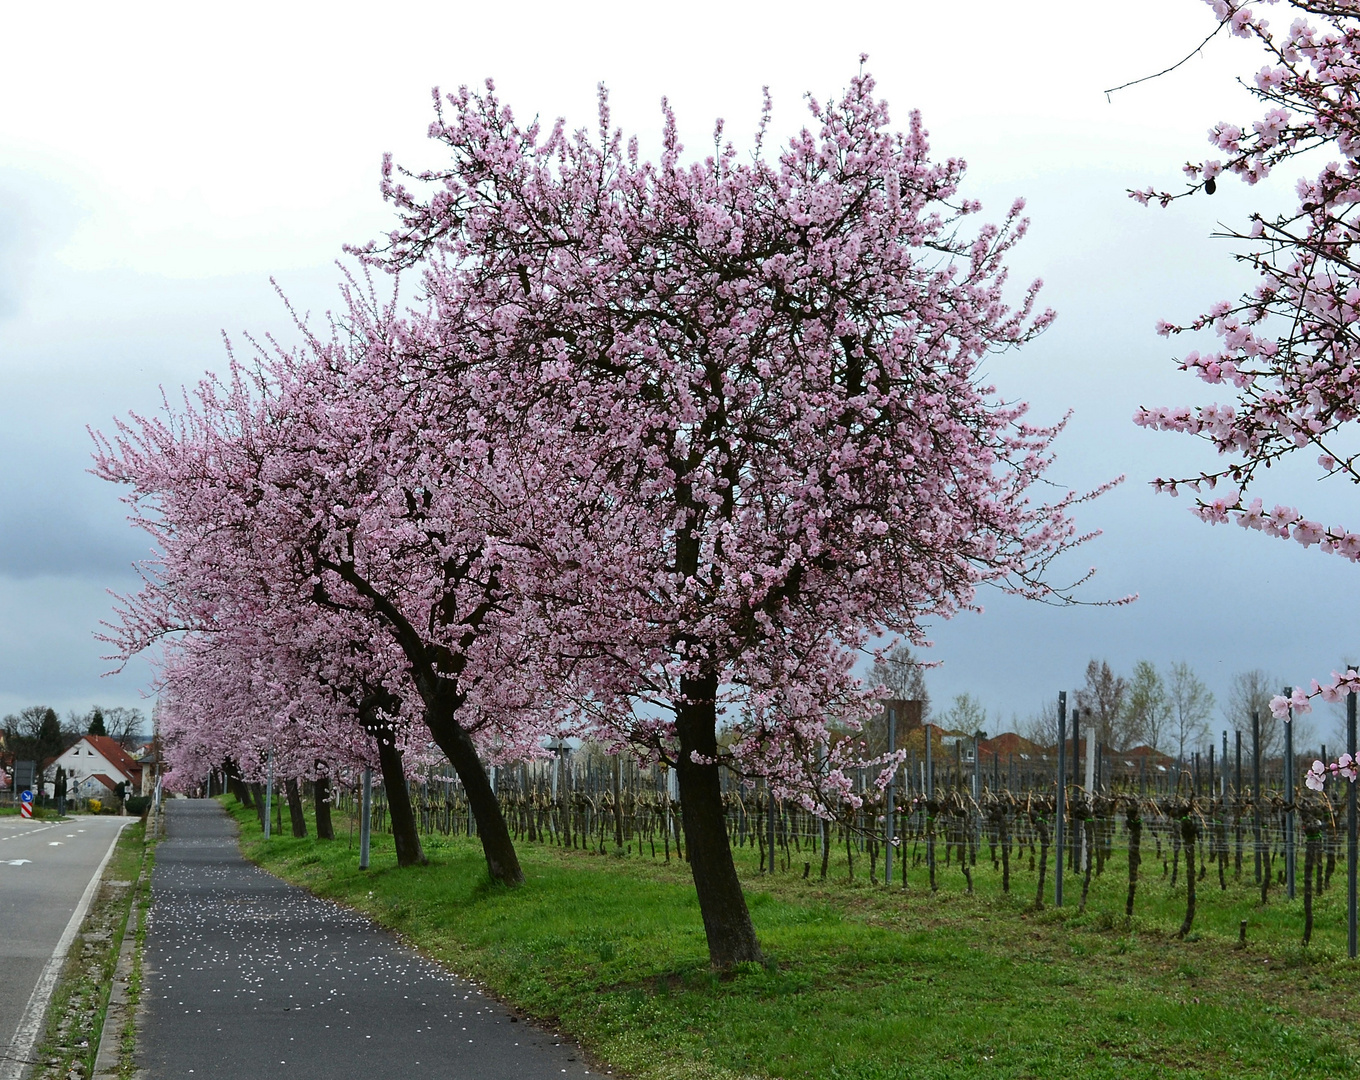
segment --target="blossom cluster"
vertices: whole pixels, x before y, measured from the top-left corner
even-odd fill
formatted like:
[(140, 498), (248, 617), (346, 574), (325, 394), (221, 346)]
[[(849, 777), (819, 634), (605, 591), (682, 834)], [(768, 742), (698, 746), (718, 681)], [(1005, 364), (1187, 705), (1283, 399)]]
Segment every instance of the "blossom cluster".
[(1000, 223), (969, 227), (980, 206), (962, 195), (963, 162), (934, 159), (919, 115), (896, 131), (869, 75), (861, 73), (837, 101), (810, 101), (811, 125), (771, 154), (763, 146), (769, 102), (752, 159), (725, 143), (706, 159), (687, 162), (668, 106), (659, 163), (645, 162), (612, 123), (601, 90), (598, 133), (519, 124), (492, 84), (439, 97), (430, 133), (448, 160), (416, 175), (384, 161), (382, 187), (400, 222), (384, 240), (353, 248), (364, 267), (420, 280), (416, 307), (378, 299), (372, 282), (349, 280), (327, 333), (300, 322), (297, 349), (266, 346), (156, 419), (133, 417), (100, 445), (99, 472), (130, 487), (137, 517), (161, 548), (142, 594), (126, 599), (110, 636), (121, 656), (183, 634), (164, 670), (185, 725), (212, 726), (221, 737), (179, 740), (175, 752), (196, 763), (224, 753), (258, 762), (265, 737), (215, 706), (245, 696), (244, 671), (264, 686), (255, 711), (272, 739), (282, 716), (312, 729), (311, 754), (378, 694), (412, 748), (456, 722), (484, 758), (536, 754), (548, 735), (577, 734), (682, 768), (717, 761), (823, 813), (856, 799), (853, 775), (873, 766), (843, 737), (877, 709), (876, 690), (852, 674), (861, 651), (885, 632), (921, 642), (925, 620), (975, 606), (980, 585), (1062, 603), (1080, 581), (1053, 582), (1053, 562), (1083, 542), (1070, 511), (1098, 491), (1035, 499), (1063, 424), (1034, 425), (1024, 404), (995, 390), (982, 365), (1046, 329), (1054, 315), (1037, 307), (1038, 281), (1011, 296), (1005, 259), (1028, 228), (1018, 201)]
[[(1256, 281), (1235, 301), (1222, 301), (1191, 321), (1159, 323), (1159, 334), (1212, 333), (1218, 340), (1216, 348), (1185, 353), (1178, 366), (1210, 385), (1230, 388), (1233, 400), (1195, 406), (1138, 408), (1133, 422), (1149, 429), (1189, 434), (1207, 442), (1228, 462), (1217, 470), (1153, 481), (1158, 491), (1194, 493), (1194, 513), (1210, 524), (1228, 523), (1360, 561), (1360, 534), (1343, 525), (1325, 525), (1292, 505), (1267, 506), (1248, 490), (1273, 464), (1301, 452), (1315, 461), (1321, 478), (1360, 483), (1360, 458), (1350, 450), (1355, 423), (1360, 419), (1360, 262), (1360, 155), (1360, 9), (1355, 4), (1286, 0), (1295, 15), (1286, 30), (1272, 29), (1265, 5), (1239, 0), (1208, 0), (1221, 29), (1258, 45), (1266, 60), (1247, 85), (1262, 107), (1259, 117), (1245, 123), (1218, 122), (1208, 131), (1217, 157), (1185, 165), (1189, 186), (1178, 194), (1150, 188), (1129, 193), (1138, 203), (1167, 205), (1194, 193), (1213, 193), (1220, 176), (1235, 176), (1251, 186), (1307, 153), (1324, 156), (1321, 166), (1297, 178), (1293, 199), (1277, 210), (1259, 210), (1226, 234), (1240, 245), (1236, 257), (1253, 272)], [(1357, 688), (1353, 671), (1271, 702), (1278, 718), (1309, 710), (1312, 697), (1335, 700)], [(1327, 773), (1354, 778), (1353, 762), (1310, 770), (1310, 784)]]

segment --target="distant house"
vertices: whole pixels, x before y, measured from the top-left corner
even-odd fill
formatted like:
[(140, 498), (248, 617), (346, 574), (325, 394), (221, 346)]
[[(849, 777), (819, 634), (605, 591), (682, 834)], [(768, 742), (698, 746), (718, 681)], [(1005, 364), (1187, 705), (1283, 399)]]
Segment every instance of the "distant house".
[(1005, 767), (1012, 763), (1030, 765), (1047, 760), (1052, 751), (1022, 736), (1012, 732), (1007, 732), (980, 741), (978, 748), (982, 765), (989, 767), (999, 759), (1000, 764)]
[(95, 798), (103, 800), (116, 798), (118, 781), (103, 773), (97, 773), (82, 778), (68, 785), (68, 797), (83, 799)]
[[(85, 735), (56, 758), (44, 763), (44, 776), (51, 778), (59, 765), (66, 771), (69, 795), (80, 798), (91, 797), (86, 787), (98, 786), (113, 794), (118, 783), (126, 783), (125, 790), (129, 795), (139, 793), (143, 768), (116, 740), (107, 736)], [(104, 798), (104, 794), (93, 792), (93, 797)], [(95, 785), (86, 784), (92, 777)]]
[(157, 741), (153, 739), (134, 750), (134, 757), (136, 762), (141, 769), (140, 793), (143, 797), (150, 795), (155, 786), (157, 778), (162, 771), (162, 759), (157, 745)]
[(1110, 756), (1113, 766), (1133, 772), (1145, 768), (1148, 773), (1164, 774), (1173, 771), (1176, 765), (1176, 759), (1144, 745), (1121, 751), (1111, 751)]

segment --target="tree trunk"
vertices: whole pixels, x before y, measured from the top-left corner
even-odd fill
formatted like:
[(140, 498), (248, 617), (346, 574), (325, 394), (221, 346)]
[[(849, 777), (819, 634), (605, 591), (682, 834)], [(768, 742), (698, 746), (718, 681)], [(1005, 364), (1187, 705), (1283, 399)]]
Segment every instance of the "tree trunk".
[(387, 799), (390, 824), (399, 868), (426, 864), (405, 779), (401, 756), (389, 730), (376, 738), (384, 788)]
[(1304, 904), (1305, 921), (1303, 939), (1304, 946), (1310, 944), (1314, 921), (1314, 894), (1322, 891), (1314, 884), (1314, 872), (1322, 867), (1322, 820), (1305, 814), (1303, 818), (1305, 837)]
[[(1034, 908), (1041, 911), (1044, 907), (1045, 883), (1048, 854), (1050, 846), (1050, 833), (1048, 824), (1041, 812), (1035, 816), (1034, 822), (1039, 838), (1039, 852), (1038, 881)], [(1064, 858), (1061, 850), (1058, 854), (1059, 859)]]
[(265, 802), (263, 785), (256, 783), (251, 783), (249, 788), (254, 804), (261, 830), (263, 833), (265, 826)]
[(315, 819), (318, 839), (327, 840), (334, 840), (334, 832), (331, 814), (330, 797), (330, 781), (328, 777), (322, 776), (317, 779), (314, 784)]
[[(679, 747), (677, 767), (685, 839), (713, 967), (725, 971), (742, 962), (764, 962), (734, 864), (726, 830), (716, 754), (716, 677), (698, 679), (682, 678), (683, 701), (676, 716)], [(694, 762), (692, 753), (707, 759), (703, 764)]]
[(250, 790), (241, 777), (238, 770), (233, 762), (229, 761), (224, 765), (223, 770), (229, 789), (236, 798), (238, 802), (247, 808), (253, 808), (253, 804)]
[(618, 754), (613, 757), (612, 781), (614, 826), (616, 854), (622, 854), (624, 846), (624, 831), (621, 774), (622, 759)]
[(1192, 815), (1188, 811), (1181, 821), (1180, 832), (1186, 863), (1186, 878), (1187, 896), (1185, 917), (1176, 937), (1183, 939), (1190, 931), (1194, 921), (1196, 903), (1195, 844), (1197, 827)]
[(1003, 893), (1009, 894), (1010, 882), (1010, 847), (1009, 824), (1006, 807), (1000, 806), (998, 816), (998, 835), (1002, 868), (1002, 875)]
[(300, 788), (297, 779), (289, 777), (285, 781), (285, 787), (291, 821), (292, 833), (295, 838), (305, 838), (307, 833)]
[(932, 892), (936, 892), (938, 888), (936, 877), (936, 843), (935, 830), (936, 814), (938, 807), (934, 801), (927, 801), (926, 806), (927, 817), (926, 824), (926, 858), (928, 870), (929, 885)]
[(1084, 912), (1088, 897), (1095, 855), (1094, 849), (1095, 843), (1095, 818), (1087, 817), (1083, 822), (1084, 841), (1085, 847), (1085, 861), (1083, 881), (1079, 906), (1079, 914)]
[(1142, 822), (1137, 803), (1130, 803), (1126, 816), (1126, 820), (1129, 839), (1129, 878), (1126, 908), (1126, 917), (1131, 920), (1134, 912), (1135, 900), (1141, 856), (1141, 844)]
[(427, 724), (436, 743), (450, 761), (466, 792), (492, 880), (508, 886), (517, 886), (525, 881), (509, 830), (485, 769), (468, 734), (454, 717), (455, 704), (446, 700), (437, 700), (426, 712)]

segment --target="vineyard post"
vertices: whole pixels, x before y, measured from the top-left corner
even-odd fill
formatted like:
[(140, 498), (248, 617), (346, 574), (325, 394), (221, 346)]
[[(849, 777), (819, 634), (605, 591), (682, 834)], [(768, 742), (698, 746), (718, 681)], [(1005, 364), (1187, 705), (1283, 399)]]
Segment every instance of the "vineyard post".
[[(1071, 784), (1075, 792), (1080, 786), (1081, 709), (1075, 705), (1072, 712), (1072, 763)], [(1080, 830), (1072, 829), (1070, 840), (1070, 852), (1059, 847), (1060, 857), (1069, 859), (1071, 868), (1075, 871), (1079, 868), (1078, 860), (1081, 842)]]
[(1252, 716), (1253, 734), (1253, 823), (1255, 858), (1255, 879), (1258, 884), (1261, 880), (1263, 871), (1262, 832), (1262, 821), (1260, 805), (1261, 793), (1260, 760), (1260, 722), (1259, 711), (1253, 710)]
[(369, 866), (372, 793), (372, 770), (370, 766), (365, 766), (363, 770), (360, 827), (360, 844), (359, 869), (366, 870)]
[(1065, 853), (1064, 841), (1065, 833), (1066, 716), (1067, 708), (1066, 691), (1060, 691), (1058, 698), (1058, 759), (1055, 810), (1055, 849), (1056, 853), (1055, 866), (1055, 907), (1062, 907), (1063, 899), (1063, 877)]
[(614, 804), (615, 844), (617, 855), (623, 855), (624, 841), (623, 810), (622, 803), (622, 756), (616, 753), (613, 757), (612, 780), (612, 789)]
[[(982, 789), (982, 780), (980, 770), (981, 741), (985, 738), (985, 734), (980, 730), (975, 730), (973, 739), (974, 761), (972, 786), (975, 804), (980, 808)], [(982, 818), (980, 813), (972, 819), (973, 843), (974, 853), (981, 845), (981, 828)]]
[(1242, 732), (1234, 728), (1235, 742), (1235, 783), (1234, 787), (1235, 823), (1235, 878), (1240, 881), (1242, 868), (1243, 840), (1242, 805)]
[[(1084, 784), (1088, 809), (1088, 813), (1093, 813), (1095, 786), (1095, 752), (1098, 739), (1098, 726), (1088, 725), (1085, 753)], [(1080, 843), (1078, 869), (1084, 872), (1088, 871), (1095, 855), (1092, 849), (1091, 830), (1084, 826), (1080, 831)], [(1086, 822), (1093, 820), (1088, 817)]]
[[(1347, 865), (1348, 957), (1356, 959), (1358, 941), (1357, 926), (1357, 781), (1351, 781), (1347, 795)], [(1347, 695), (1346, 710), (1347, 734), (1347, 751), (1353, 762), (1357, 752), (1357, 695), (1353, 690)]]
[[(885, 842), (884, 881), (886, 887), (892, 884), (893, 861), (893, 847), (895, 839), (895, 801), (898, 766), (894, 760), (892, 766), (892, 773), (886, 788), (887, 800), (885, 816)], [(896, 752), (896, 715), (895, 708), (887, 707), (888, 753), (891, 759)]]
[[(1292, 707), (1289, 714), (1289, 722), (1285, 726), (1284, 780), (1285, 794), (1285, 866), (1287, 895), (1290, 900), (1295, 899), (1296, 880), (1295, 867), (1295, 849), (1296, 845), (1294, 799), (1295, 795), (1294, 776), (1294, 748)], [(1293, 687), (1286, 687), (1284, 692), (1286, 699), (1292, 695)]]
[(776, 810), (774, 793), (767, 777), (766, 785), (767, 803), (767, 848), (768, 852), (767, 871), (772, 876), (775, 872)]
[(1209, 747), (1208, 770), (1208, 783), (1207, 792), (1211, 804), (1214, 797), (1215, 779), (1215, 747), (1211, 742)]
[(1227, 731), (1225, 728), (1222, 733), (1222, 745), (1220, 787), (1220, 798), (1226, 802), (1227, 788), (1228, 744), (1228, 738)]
[(1072, 714), (1072, 771), (1071, 784), (1075, 788), (1080, 787), (1080, 761), (1081, 739), (1081, 711), (1080, 707), (1074, 707)]
[(932, 731), (933, 725), (925, 724), (923, 729), (925, 734), (925, 793), (928, 801), (933, 801), (934, 797), (933, 743)]

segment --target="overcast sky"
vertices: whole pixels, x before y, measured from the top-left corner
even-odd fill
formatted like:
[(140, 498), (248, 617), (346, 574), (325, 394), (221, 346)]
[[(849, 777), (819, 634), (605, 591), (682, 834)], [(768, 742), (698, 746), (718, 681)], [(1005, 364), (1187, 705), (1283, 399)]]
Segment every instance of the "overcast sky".
[[(750, 139), (768, 83), (782, 135), (804, 124), (803, 93), (838, 94), (865, 53), (900, 126), (919, 108), (938, 155), (967, 158), (971, 193), (999, 218), (1015, 196), (1026, 196), (1034, 226), (1014, 261), (1016, 280), (1041, 276), (1059, 320), (1037, 343), (992, 365), (997, 384), (1048, 421), (1074, 410), (1052, 479), (1083, 488), (1126, 473), (1125, 485), (1080, 512), (1080, 525), (1105, 530), (1072, 567), (1098, 566), (1088, 600), (1140, 593), (1131, 607), (1058, 610), (984, 594), (985, 611), (935, 627), (931, 692), (940, 703), (965, 690), (983, 701), (997, 729), (1079, 681), (1092, 656), (1126, 673), (1138, 659), (1189, 661), (1222, 699), (1233, 672), (1259, 666), (1292, 683), (1327, 674), (1357, 644), (1348, 616), (1359, 569), (1312, 550), (1192, 519), (1183, 501), (1151, 494), (1146, 481), (1205, 460), (1192, 440), (1137, 430), (1129, 420), (1136, 406), (1209, 401), (1197, 382), (1174, 371), (1172, 346), (1152, 332), (1157, 318), (1185, 319), (1241, 287), (1227, 244), (1208, 234), (1288, 195), (1289, 175), (1253, 191), (1222, 181), (1219, 192), (1163, 210), (1139, 208), (1124, 196), (1129, 186), (1177, 187), (1181, 162), (1205, 156), (1208, 125), (1257, 115), (1235, 80), (1263, 63), (1249, 43), (1223, 37), (1178, 72), (1107, 98), (1103, 89), (1162, 68), (1191, 50), (1214, 25), (1199, 0), (1145, 0), (1134, 8), (1070, 2), (1008, 3), (911, 0), (842, 6), (759, 3), (286, 4), (13, 5), (6, 11), (8, 54), (0, 79), (0, 499), (0, 713), (37, 703), (84, 711), (92, 703), (139, 705), (151, 671), (141, 660), (109, 679), (94, 632), (111, 611), (108, 593), (137, 587), (131, 566), (147, 545), (126, 523), (115, 492), (88, 475), (88, 433), (223, 364), (222, 334), (288, 332), (271, 276), (306, 310), (330, 305), (341, 244), (369, 239), (390, 222), (377, 188), (381, 153), (418, 165), (437, 160), (425, 139), (432, 85), (450, 89), (491, 76), (521, 118), (566, 116), (572, 125), (593, 125), (595, 84), (609, 84), (616, 122), (655, 148), (663, 94), (676, 105), (686, 145), (702, 154), (718, 115), (739, 145)], [(1329, 522), (1359, 525), (1347, 490), (1328, 491), (1302, 475), (1263, 492)]]

